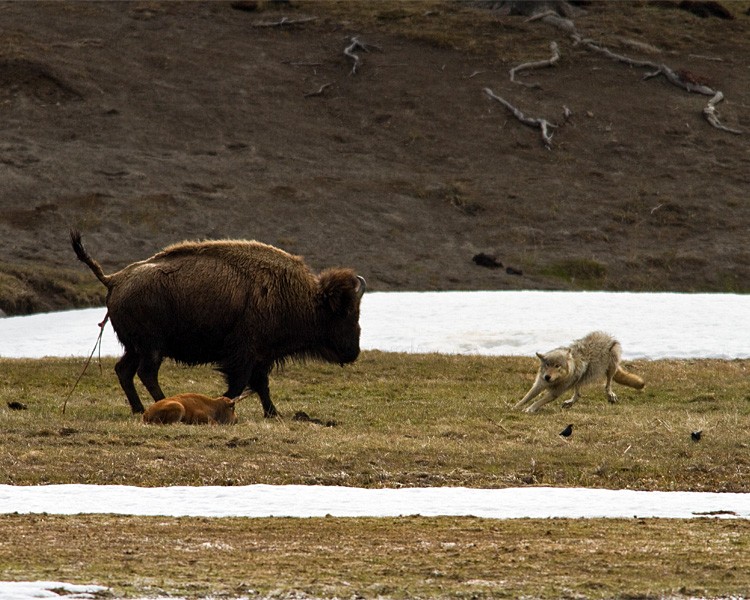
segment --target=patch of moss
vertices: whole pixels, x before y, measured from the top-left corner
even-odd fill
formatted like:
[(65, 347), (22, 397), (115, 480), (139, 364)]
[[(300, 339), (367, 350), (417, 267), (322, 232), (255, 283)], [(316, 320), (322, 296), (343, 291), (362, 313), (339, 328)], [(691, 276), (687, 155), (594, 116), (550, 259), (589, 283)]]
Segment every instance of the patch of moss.
[(584, 289), (602, 285), (607, 276), (607, 270), (606, 266), (596, 260), (588, 259), (567, 259), (552, 263), (541, 270), (541, 274), (548, 277), (558, 278), (577, 285)]

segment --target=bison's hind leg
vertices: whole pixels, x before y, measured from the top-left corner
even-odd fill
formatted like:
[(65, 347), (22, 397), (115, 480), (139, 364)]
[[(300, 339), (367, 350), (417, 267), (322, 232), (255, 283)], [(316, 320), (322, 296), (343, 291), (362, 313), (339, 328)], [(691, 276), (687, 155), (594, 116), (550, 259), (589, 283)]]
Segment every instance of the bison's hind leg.
[(134, 378), (140, 362), (140, 356), (134, 351), (126, 349), (125, 353), (115, 366), (115, 370), (122, 388), (125, 393), (133, 413), (144, 413), (144, 407), (135, 388), (134, 382)]
[(162, 356), (156, 351), (150, 351), (152, 352), (141, 354), (139, 364), (137, 370), (138, 375), (144, 385), (154, 400), (158, 401), (166, 397), (160, 387), (158, 380), (158, 374), (162, 360)]

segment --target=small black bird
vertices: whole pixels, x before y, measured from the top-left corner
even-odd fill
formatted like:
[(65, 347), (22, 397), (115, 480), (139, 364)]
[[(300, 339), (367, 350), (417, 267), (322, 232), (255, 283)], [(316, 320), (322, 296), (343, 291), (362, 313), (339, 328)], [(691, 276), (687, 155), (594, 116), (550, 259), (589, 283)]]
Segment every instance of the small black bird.
[(564, 430), (559, 433), (559, 435), (568, 438), (572, 433), (573, 424), (569, 424)]
[(701, 438), (702, 432), (702, 430), (698, 430), (700, 431), (695, 431), (691, 432), (691, 438), (694, 442), (698, 442)]

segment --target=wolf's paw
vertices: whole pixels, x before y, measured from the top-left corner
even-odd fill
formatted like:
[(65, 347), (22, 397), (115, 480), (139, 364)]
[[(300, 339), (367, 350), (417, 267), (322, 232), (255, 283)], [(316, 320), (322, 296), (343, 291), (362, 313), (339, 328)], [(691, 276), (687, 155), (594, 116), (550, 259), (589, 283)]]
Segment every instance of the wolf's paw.
[(571, 400), (568, 400), (562, 403), (562, 408), (565, 409), (570, 409), (573, 405), (575, 402), (575, 400)]
[(608, 401), (613, 404), (618, 402), (619, 401), (616, 395), (612, 392), (611, 391), (608, 395)]

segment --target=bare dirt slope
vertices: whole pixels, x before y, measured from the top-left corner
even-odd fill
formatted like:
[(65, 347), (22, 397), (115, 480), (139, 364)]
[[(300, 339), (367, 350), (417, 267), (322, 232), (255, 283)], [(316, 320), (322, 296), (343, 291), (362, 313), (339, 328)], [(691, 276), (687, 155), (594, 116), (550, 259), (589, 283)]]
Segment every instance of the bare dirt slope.
[[(68, 242), (68, 227), (80, 227), (90, 252), (110, 271), (149, 256), (166, 244), (189, 238), (255, 238), (304, 256), (312, 267), (351, 266), (367, 278), (371, 290), (566, 289), (749, 291), (750, 155), (750, 3), (727, 3), (735, 19), (702, 18), (667, 3), (589, 3), (574, 20), (577, 31), (618, 53), (666, 65), (725, 94), (718, 112), (723, 125), (745, 132), (741, 136), (711, 127), (701, 114), (708, 98), (673, 86), (662, 76), (644, 80), (645, 69), (621, 64), (573, 43), (569, 34), (545, 22), (510, 16), (470, 4), (427, 2), (274, 3), (206, 3), (112, 2), (3, 3), (0, 13), (0, 306), (8, 314), (100, 302), (100, 286), (75, 259)], [(523, 125), (484, 91), (487, 87), (530, 115), (561, 123), (564, 105), (573, 115), (554, 135), (552, 149), (544, 148), (539, 131)], [(557, 41), (562, 57), (553, 68), (524, 71), (511, 83), (507, 70), (521, 63), (551, 58), (551, 41)], [(476, 266), (471, 257), (482, 251), (523, 274)], [(354, 36), (371, 51), (357, 50), (359, 69), (344, 52)]]

